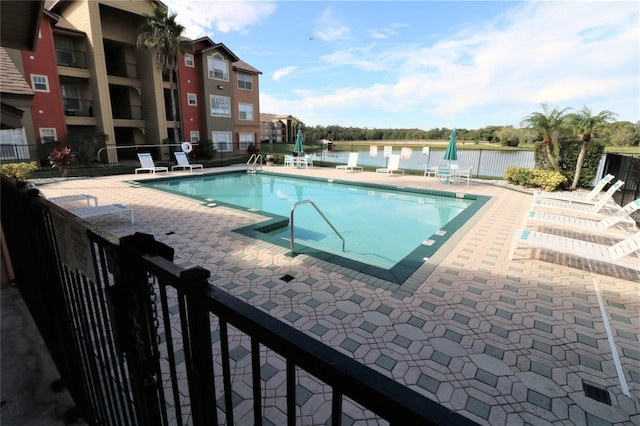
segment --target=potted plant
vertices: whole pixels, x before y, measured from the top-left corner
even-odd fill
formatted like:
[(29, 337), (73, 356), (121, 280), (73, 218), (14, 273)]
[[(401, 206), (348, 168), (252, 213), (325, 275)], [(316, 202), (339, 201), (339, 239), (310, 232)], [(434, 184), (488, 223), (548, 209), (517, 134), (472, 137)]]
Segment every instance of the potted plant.
[(60, 170), (63, 176), (67, 177), (68, 170), (74, 159), (74, 155), (69, 147), (64, 145), (59, 148), (54, 146), (48, 158), (49, 162), (53, 168), (56, 168)]

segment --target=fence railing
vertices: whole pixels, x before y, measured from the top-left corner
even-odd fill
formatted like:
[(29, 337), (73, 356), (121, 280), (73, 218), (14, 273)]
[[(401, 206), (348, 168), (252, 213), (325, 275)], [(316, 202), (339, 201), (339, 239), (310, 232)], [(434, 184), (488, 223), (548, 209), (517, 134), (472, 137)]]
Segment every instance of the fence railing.
[[(607, 154), (604, 164), (604, 174), (611, 174), (615, 176), (617, 180), (621, 180), (625, 182), (622, 188), (614, 194), (613, 198), (619, 205), (623, 206), (635, 200), (640, 199), (640, 157), (635, 157), (627, 155), (613, 154)], [(633, 217), (636, 223), (640, 224), (640, 212), (634, 212)]]
[[(173, 263), (173, 249), (144, 233), (118, 239), (95, 233), (68, 212), (40, 197), (35, 189), (20, 188), (6, 176), (2, 176), (2, 223), (15, 274), (15, 280), (59, 371), (77, 406), (77, 413), (92, 425), (144, 425), (279, 424), (296, 425), (308, 417), (307, 406), (296, 397), (300, 380), (313, 381), (317, 392), (324, 394), (326, 417), (322, 422), (340, 426), (346, 410), (353, 416), (355, 406), (369, 419), (381, 419), (395, 425), (476, 424), (466, 418), (379, 373), (237, 298), (207, 284), (210, 272), (200, 267), (184, 269)], [(284, 385), (284, 392), (274, 394), (272, 385), (274, 379)], [(312, 410), (317, 416), (318, 408), (314, 401)]]

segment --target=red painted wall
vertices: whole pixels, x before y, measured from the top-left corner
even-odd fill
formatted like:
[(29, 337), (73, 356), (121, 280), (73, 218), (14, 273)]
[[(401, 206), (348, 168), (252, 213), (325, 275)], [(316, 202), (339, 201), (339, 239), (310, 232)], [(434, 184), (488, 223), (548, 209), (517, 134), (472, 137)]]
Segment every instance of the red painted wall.
[(44, 15), (41, 21), (40, 34), (35, 52), (22, 51), (22, 56), (26, 82), (32, 86), (31, 74), (45, 75), (48, 79), (49, 92), (34, 91), (34, 97), (32, 107), (32, 116), (37, 145), (41, 143), (39, 128), (55, 128), (58, 141), (66, 141), (66, 128), (61, 89), (59, 81), (51, 23), (49, 16)]
[[(179, 87), (180, 109), (182, 112), (182, 117), (181, 121), (183, 130), (183, 140), (190, 141), (190, 131), (198, 131), (201, 140), (209, 137), (203, 133), (201, 115), (202, 108), (206, 108), (206, 101), (203, 97), (201, 89), (198, 58), (194, 56), (194, 67), (187, 67), (184, 62), (184, 58), (181, 54), (178, 59), (179, 68), (178, 71)], [(193, 93), (197, 95), (197, 106), (188, 106), (187, 93)]]

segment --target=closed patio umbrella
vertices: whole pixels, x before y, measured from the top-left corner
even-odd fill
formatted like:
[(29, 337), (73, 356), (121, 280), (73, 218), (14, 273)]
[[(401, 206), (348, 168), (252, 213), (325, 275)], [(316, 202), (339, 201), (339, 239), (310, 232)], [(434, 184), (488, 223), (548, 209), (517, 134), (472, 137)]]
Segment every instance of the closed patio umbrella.
[[(454, 128), (450, 134), (450, 138), (443, 158), (449, 162), (453, 161), (457, 161), (457, 133)], [(449, 179), (445, 179), (442, 183), (451, 183), (450, 176)]]
[(457, 161), (457, 145), (456, 147), (457, 139), (457, 133), (455, 129), (450, 133), (450, 137), (448, 145), (444, 155), (444, 160), (455, 161)]
[[(298, 158), (302, 156), (300, 155), (304, 152), (303, 143), (303, 134), (301, 130), (298, 130), (295, 142), (294, 149), (294, 153), (297, 153)], [(299, 159), (296, 163), (298, 168), (300, 167), (300, 161)]]

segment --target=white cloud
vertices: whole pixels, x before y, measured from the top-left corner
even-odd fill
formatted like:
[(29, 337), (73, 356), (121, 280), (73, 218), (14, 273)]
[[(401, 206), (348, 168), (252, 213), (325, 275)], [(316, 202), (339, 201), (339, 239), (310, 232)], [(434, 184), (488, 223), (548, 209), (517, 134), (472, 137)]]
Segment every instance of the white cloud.
[(277, 4), (272, 1), (202, 1), (166, 0), (164, 2), (172, 13), (179, 9), (178, 22), (186, 27), (185, 35), (193, 39), (204, 36), (212, 36), (218, 33), (224, 33), (235, 31), (242, 33), (246, 32), (254, 25), (258, 24), (268, 16), (276, 12)]
[(350, 32), (350, 28), (346, 25), (342, 24), (341, 20), (331, 7), (327, 7), (324, 11), (316, 23), (316, 29), (314, 32), (314, 36), (324, 41), (332, 41), (341, 40), (347, 37)]
[[(294, 110), (314, 116), (321, 110), (330, 115), (337, 110), (361, 107), (396, 113), (414, 109), (423, 109), (444, 118), (467, 115), (483, 107), (490, 108), (498, 102), (510, 104), (515, 101), (529, 109), (525, 115), (537, 109), (540, 102), (576, 107), (586, 104), (601, 103), (601, 99), (610, 99), (612, 104), (605, 108), (615, 112), (617, 99), (626, 99), (620, 107), (627, 107), (629, 90), (638, 95), (638, 55), (639, 49), (637, 16), (629, 18), (629, 5), (624, 3), (585, 2), (580, 4), (565, 2), (538, 2), (516, 7), (507, 14), (481, 28), (463, 28), (430, 46), (395, 46), (387, 51), (353, 48), (336, 51), (321, 58), (326, 63), (345, 68), (344, 72), (375, 72), (396, 73), (395, 83), (387, 78), (384, 85), (372, 83), (368, 86), (335, 88), (331, 93), (324, 90), (311, 93), (297, 102)], [(636, 104), (634, 120), (638, 120), (638, 108)]]
[(272, 76), (273, 80), (277, 81), (284, 77), (289, 75), (294, 72), (297, 68), (298, 67), (292, 66), (287, 66), (289, 67), (282, 68), (277, 70), (273, 72)]

